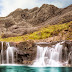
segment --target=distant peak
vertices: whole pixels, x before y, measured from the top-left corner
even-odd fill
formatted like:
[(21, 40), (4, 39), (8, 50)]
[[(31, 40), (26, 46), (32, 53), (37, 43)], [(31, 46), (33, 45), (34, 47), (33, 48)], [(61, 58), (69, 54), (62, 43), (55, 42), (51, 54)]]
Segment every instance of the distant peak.
[(40, 7), (46, 8), (44, 7), (55, 7), (58, 8), (56, 6), (49, 4), (44, 4)]
[(22, 11), (22, 9), (21, 8), (18, 8), (14, 11)]
[(48, 4), (43, 4), (42, 7), (48, 7), (50, 5)]
[(68, 7), (72, 7), (72, 4), (68, 6)]

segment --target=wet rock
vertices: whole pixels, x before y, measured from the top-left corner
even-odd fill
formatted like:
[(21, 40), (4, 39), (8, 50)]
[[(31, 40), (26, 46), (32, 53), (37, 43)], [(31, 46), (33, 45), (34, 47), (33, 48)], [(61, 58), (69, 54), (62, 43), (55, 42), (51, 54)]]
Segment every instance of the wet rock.
[(68, 56), (68, 62), (72, 67), (72, 51), (71, 51)]
[(0, 42), (0, 54), (1, 52), (2, 46), (2, 42)]
[(71, 50), (72, 52), (72, 42), (70, 41), (64, 41), (60, 44), (63, 45), (62, 52), (62, 60), (63, 62), (68, 60), (68, 56), (70, 52)]
[(36, 58), (36, 54), (37, 50), (36, 52), (36, 47), (35, 43), (31, 40), (28, 40), (30, 41), (21, 42), (16, 45), (16, 47), (17, 47), (19, 52), (18, 53), (18, 62), (24, 64), (22, 63), (27, 64), (25, 61), (32, 61)]
[[(2, 49), (2, 46), (4, 51), (8, 48), (7, 47), (6, 42), (0, 42), (0, 53)], [(2, 45), (2, 43), (3, 43), (3, 44)]]
[(4, 52), (7, 48), (6, 42), (3, 42), (3, 46)]

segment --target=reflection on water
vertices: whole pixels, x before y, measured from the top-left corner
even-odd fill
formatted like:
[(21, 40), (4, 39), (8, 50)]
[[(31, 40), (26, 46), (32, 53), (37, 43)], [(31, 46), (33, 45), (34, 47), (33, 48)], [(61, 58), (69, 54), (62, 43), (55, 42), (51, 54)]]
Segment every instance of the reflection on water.
[(72, 68), (70, 67), (34, 67), (22, 66), (0, 66), (0, 72), (72, 72)]

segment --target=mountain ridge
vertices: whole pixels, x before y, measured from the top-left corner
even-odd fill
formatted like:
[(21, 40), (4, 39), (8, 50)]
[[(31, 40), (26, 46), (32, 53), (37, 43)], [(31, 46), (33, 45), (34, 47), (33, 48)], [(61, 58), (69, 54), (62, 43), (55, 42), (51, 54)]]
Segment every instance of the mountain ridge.
[(62, 24), (65, 23), (72, 21), (72, 5), (69, 6), (65, 8), (57, 8), (57, 7), (53, 5), (43, 4), (40, 8), (36, 7), (32, 9), (21, 9), (19, 8), (12, 12), (7, 16), (5, 17), (1, 17), (0, 20), (0, 35), (5, 35), (5, 38), (10, 37), (20, 36), (23, 35), (27, 34), (32, 33), (39, 30), (41, 27), (44, 27), (48, 25)]

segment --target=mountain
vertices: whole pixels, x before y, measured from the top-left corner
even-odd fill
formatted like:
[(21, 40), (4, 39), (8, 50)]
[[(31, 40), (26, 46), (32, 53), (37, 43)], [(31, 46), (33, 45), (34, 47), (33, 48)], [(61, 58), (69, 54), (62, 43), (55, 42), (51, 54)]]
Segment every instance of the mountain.
[(32, 33), (39, 30), (40, 28), (45, 27), (48, 25), (53, 25), (66, 23), (72, 21), (72, 5), (69, 6), (65, 8), (58, 8), (53, 5), (43, 4), (40, 8), (36, 7), (32, 9), (17, 9), (9, 14), (8, 16), (4, 17), (0, 17), (0, 35), (4, 38), (10, 37), (14, 37), (23, 35)]

